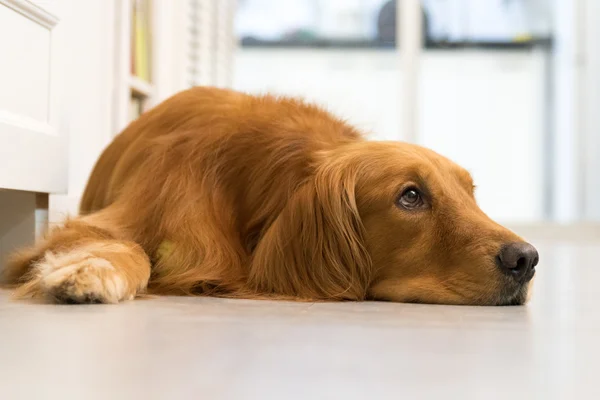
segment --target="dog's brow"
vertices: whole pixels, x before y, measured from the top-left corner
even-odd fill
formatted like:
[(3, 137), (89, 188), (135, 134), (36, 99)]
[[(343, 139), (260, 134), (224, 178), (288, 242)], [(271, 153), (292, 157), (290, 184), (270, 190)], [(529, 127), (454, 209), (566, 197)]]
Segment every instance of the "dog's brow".
[(464, 169), (460, 168), (455, 171), (455, 174), (458, 176), (459, 180), (467, 186), (471, 188), (475, 186), (474, 183), (473, 179), (470, 173)]

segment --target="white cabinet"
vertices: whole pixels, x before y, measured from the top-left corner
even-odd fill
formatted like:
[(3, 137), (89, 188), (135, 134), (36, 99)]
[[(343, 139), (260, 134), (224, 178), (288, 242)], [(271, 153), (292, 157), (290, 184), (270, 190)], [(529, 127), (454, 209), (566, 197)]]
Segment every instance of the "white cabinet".
[(67, 177), (65, 136), (60, 124), (59, 109), (62, 85), (60, 81), (61, 43), (61, 35), (59, 14), (59, 1), (0, 0), (0, 189), (10, 189), (48, 193), (61, 192), (65, 190)]
[(16, 247), (31, 243), (47, 222), (48, 193), (63, 193), (67, 188), (67, 153), (65, 125), (61, 118), (61, 106), (64, 87), (61, 77), (64, 67), (64, 43), (60, 18), (63, 0), (0, 0), (0, 267), (8, 254)]

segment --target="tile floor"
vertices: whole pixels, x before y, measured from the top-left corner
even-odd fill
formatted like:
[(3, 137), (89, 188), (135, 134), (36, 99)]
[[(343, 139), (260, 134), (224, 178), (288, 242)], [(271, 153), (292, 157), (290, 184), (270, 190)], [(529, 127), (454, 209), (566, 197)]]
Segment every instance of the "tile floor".
[(198, 298), (166, 298), (131, 302), (116, 306), (69, 306), (35, 305), (10, 302), (6, 293), (0, 293), (0, 399), (346, 399), (599, 399), (600, 395), (600, 241), (580, 243), (548, 241), (537, 244), (542, 257), (532, 303), (523, 307), (458, 307), (379, 303), (351, 303), (307, 304)]

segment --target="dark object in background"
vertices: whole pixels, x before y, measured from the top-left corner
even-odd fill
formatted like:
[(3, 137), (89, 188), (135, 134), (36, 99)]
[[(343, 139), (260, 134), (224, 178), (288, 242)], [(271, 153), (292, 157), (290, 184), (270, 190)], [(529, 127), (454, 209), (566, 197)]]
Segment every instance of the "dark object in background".
[[(378, 15), (377, 28), (377, 40), (385, 44), (396, 44), (397, 16), (397, 0), (390, 0), (383, 5)], [(428, 44), (428, 16), (422, 6), (421, 8), (423, 21), (422, 28), (422, 38), (424, 45)]]

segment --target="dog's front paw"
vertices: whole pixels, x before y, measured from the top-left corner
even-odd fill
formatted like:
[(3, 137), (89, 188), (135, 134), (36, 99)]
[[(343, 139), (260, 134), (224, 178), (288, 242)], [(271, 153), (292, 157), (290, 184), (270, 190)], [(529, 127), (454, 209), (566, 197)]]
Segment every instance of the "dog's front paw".
[(37, 270), (40, 289), (47, 298), (58, 303), (77, 304), (100, 303), (117, 303), (125, 299), (133, 298), (133, 295), (129, 293), (125, 277), (106, 259), (97, 257), (90, 253), (73, 251), (73, 252), (55, 254), (51, 252), (47, 252), (42, 260), (35, 266)]

